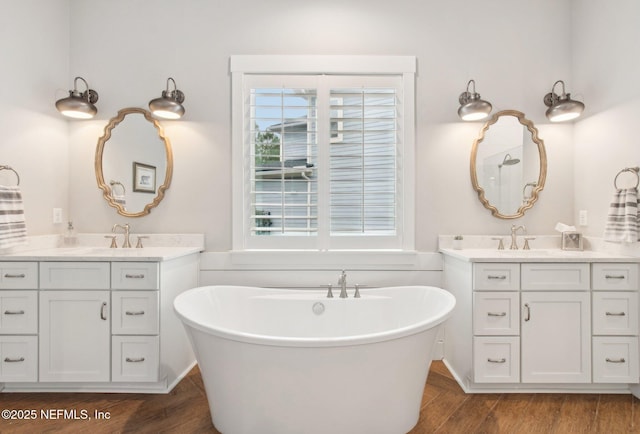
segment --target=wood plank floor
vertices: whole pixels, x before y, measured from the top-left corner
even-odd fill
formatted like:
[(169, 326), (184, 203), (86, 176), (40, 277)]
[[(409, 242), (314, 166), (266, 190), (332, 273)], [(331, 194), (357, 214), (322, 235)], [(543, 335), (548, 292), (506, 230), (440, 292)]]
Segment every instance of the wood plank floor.
[[(448, 433), (580, 433), (613, 434), (640, 433), (640, 401), (631, 395), (557, 394), (464, 394), (442, 362), (433, 362), (425, 389), (419, 423), (409, 434)], [(197, 367), (168, 395), (123, 394), (0, 393), (0, 410), (36, 410), (38, 417), (34, 420), (0, 420), (0, 433), (89, 433), (93, 434), (112, 433), (204, 433), (219, 434), (211, 423), (207, 401), (199, 371)], [(40, 417), (43, 410), (55, 418), (58, 410), (67, 411), (67, 419), (60, 413), (58, 419), (44, 419)], [(109, 415), (109, 419), (95, 419), (95, 410)], [(69, 419), (75, 409), (78, 420)], [(86, 414), (91, 420), (81, 420)]]

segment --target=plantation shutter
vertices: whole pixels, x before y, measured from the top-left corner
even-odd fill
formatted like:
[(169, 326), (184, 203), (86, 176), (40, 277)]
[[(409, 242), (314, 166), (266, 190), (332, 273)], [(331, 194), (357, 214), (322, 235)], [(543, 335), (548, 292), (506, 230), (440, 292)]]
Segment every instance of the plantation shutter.
[(316, 162), (317, 156), (317, 100), (316, 89), (302, 88), (252, 88), (248, 96), (249, 120), (247, 124), (247, 136), (250, 152), (249, 170), (250, 176), (250, 236), (266, 235), (307, 236), (316, 234), (318, 229), (317, 212), (318, 203)]
[(396, 235), (397, 183), (398, 97), (396, 88), (331, 88), (330, 97), (330, 137), (330, 232), (332, 236), (349, 235)]

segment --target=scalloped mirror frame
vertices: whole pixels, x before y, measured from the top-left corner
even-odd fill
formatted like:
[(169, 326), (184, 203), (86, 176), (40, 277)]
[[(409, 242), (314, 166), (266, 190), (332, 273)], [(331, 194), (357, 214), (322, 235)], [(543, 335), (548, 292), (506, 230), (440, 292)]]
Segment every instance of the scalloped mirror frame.
[[(171, 144), (169, 139), (164, 135), (164, 131), (161, 125), (154, 119), (149, 111), (141, 108), (132, 107), (119, 110), (116, 116), (110, 119), (109, 123), (105, 126), (103, 135), (98, 139), (95, 158), (95, 167), (96, 179), (99, 187), (103, 192), (103, 196), (110, 206), (117, 209), (118, 214), (128, 217), (141, 217), (149, 214), (153, 208), (157, 206), (162, 200), (166, 191), (169, 187), (171, 183), (173, 168), (173, 160)], [(104, 179), (102, 164), (104, 149), (111, 136), (113, 129), (125, 119), (128, 114), (140, 114), (156, 128), (159, 138), (164, 142), (167, 160), (167, 164), (165, 176), (163, 184), (158, 187), (157, 194), (151, 203), (146, 204), (143, 210), (139, 212), (129, 212), (111, 196), (111, 189)]]
[[(547, 158), (543, 140), (538, 135), (538, 131), (531, 120), (526, 119), (524, 113), (516, 110), (504, 110), (494, 114), (483, 126), (473, 144), (471, 153), (470, 172), (472, 185), (484, 207), (490, 210), (493, 216), (503, 219), (514, 219), (524, 216), (525, 211), (531, 208), (538, 199), (539, 193), (544, 187), (547, 170)], [(532, 190), (530, 199), (523, 205), (519, 208), (515, 214), (503, 214), (486, 199), (484, 189), (479, 185), (476, 170), (476, 163), (478, 147), (483, 140), (488, 129), (499, 120), (503, 116), (515, 116), (521, 124), (526, 127), (531, 134), (532, 140), (537, 146), (540, 159), (540, 166), (539, 175), (536, 187)]]

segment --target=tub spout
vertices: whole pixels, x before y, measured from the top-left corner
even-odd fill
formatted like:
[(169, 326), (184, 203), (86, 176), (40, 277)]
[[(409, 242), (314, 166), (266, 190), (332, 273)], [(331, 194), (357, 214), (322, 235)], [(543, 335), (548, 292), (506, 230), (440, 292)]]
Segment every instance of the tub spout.
[(347, 286), (347, 276), (345, 270), (342, 270), (340, 276), (338, 280), (338, 284), (340, 287), (340, 293), (339, 297), (342, 298), (346, 298), (348, 297), (346, 288)]

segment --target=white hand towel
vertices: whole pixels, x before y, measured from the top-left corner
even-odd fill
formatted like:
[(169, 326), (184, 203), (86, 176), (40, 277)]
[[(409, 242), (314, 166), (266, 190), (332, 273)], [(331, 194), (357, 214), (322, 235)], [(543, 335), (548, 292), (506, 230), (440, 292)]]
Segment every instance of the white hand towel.
[(0, 248), (5, 248), (28, 243), (27, 242), (26, 224), (24, 212), (24, 207), (20, 190), (18, 186), (0, 186)]
[(639, 241), (639, 234), (638, 229), (639, 225), (638, 202), (638, 192), (637, 188), (628, 188), (626, 189), (618, 189), (614, 194), (610, 205), (605, 228), (604, 237), (605, 241), (633, 243)]

